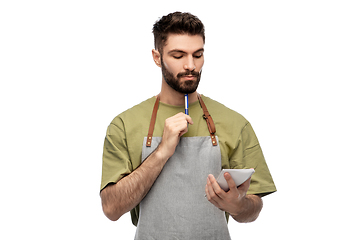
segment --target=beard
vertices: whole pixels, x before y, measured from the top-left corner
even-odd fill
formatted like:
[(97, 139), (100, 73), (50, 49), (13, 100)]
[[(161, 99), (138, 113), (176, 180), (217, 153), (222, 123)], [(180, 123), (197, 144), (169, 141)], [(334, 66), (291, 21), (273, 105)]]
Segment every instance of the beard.
[[(201, 71), (199, 72), (187, 70), (184, 72), (179, 73), (176, 77), (166, 68), (163, 62), (163, 60), (161, 57), (162, 70), (162, 74), (167, 84), (176, 91), (181, 93), (184, 94), (188, 94), (192, 93), (196, 91), (200, 81), (201, 75)], [(188, 76), (189, 75), (193, 76), (196, 78), (193, 80), (188, 80), (181, 83), (180, 78), (184, 76)]]

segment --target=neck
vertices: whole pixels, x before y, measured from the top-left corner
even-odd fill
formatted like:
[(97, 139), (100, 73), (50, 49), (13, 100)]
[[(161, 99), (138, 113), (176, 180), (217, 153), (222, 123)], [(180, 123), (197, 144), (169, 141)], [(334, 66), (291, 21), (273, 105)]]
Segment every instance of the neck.
[[(185, 105), (185, 101), (184, 94), (176, 91), (173, 89), (163, 80), (162, 83), (161, 91), (159, 95), (160, 99), (160, 101), (166, 104), (167, 104), (175, 106), (181, 106)], [(190, 104), (197, 101), (198, 100), (197, 96), (197, 92), (195, 91), (194, 93), (188, 94), (188, 98), (189, 104)]]

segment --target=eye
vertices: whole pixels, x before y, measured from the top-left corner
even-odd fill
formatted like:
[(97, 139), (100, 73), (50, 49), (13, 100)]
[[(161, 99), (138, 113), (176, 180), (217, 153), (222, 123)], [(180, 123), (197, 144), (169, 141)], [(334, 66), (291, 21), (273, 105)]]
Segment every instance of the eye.
[(173, 58), (178, 59), (180, 59), (184, 56), (180, 55), (174, 55)]
[(203, 53), (200, 53), (193, 56), (196, 58), (201, 58), (203, 55)]

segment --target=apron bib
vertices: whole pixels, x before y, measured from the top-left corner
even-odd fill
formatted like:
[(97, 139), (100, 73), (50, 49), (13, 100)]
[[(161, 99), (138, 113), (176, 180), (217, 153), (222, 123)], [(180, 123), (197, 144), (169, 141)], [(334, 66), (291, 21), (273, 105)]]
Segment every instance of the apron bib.
[[(220, 148), (217, 144), (218, 140), (215, 136), (215, 128), (212, 120), (206, 109), (206, 108), (199, 95), (200, 103), (204, 111), (204, 118), (208, 122), (210, 118), (212, 123), (208, 123), (210, 136), (204, 137), (181, 137), (174, 154), (168, 161), (146, 196), (140, 203), (140, 211), (135, 240), (168, 240), (177, 239), (181, 240), (186, 239), (226, 240), (230, 239), (226, 220), (225, 213), (212, 204), (204, 197), (206, 181), (209, 173), (217, 176), (221, 170), (221, 155)], [(157, 148), (161, 141), (161, 137), (152, 137), (153, 126), (150, 126), (148, 138), (145, 136), (142, 151), (142, 162)], [(159, 99), (157, 99), (157, 103), (155, 104), (152, 118), (156, 115)], [(153, 118), (150, 125), (154, 125), (155, 121)]]

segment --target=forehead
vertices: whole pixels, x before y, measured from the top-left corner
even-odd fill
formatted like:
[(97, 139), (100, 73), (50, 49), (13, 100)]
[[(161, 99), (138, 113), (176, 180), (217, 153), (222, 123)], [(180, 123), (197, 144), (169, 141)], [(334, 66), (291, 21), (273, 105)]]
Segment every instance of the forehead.
[(198, 35), (177, 34), (169, 34), (168, 38), (164, 47), (164, 53), (171, 51), (175, 49), (190, 53), (194, 52), (204, 47), (204, 42), (202, 36)]

